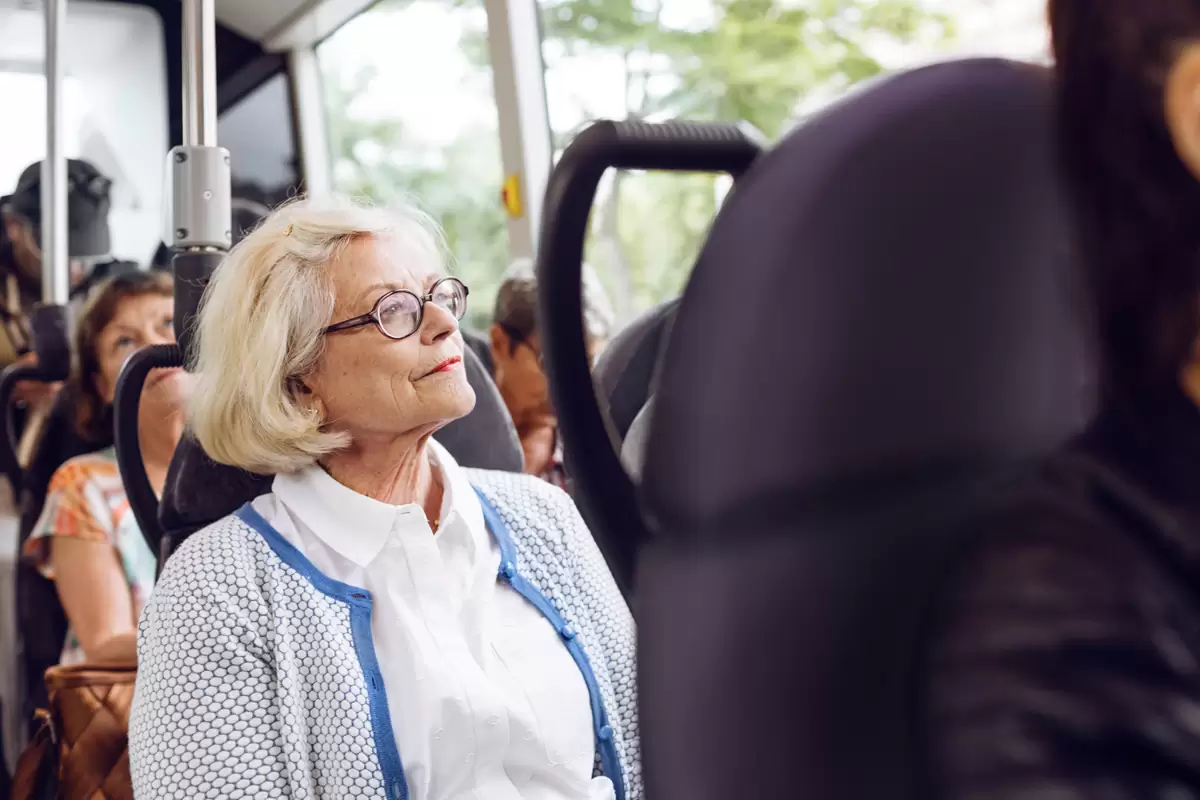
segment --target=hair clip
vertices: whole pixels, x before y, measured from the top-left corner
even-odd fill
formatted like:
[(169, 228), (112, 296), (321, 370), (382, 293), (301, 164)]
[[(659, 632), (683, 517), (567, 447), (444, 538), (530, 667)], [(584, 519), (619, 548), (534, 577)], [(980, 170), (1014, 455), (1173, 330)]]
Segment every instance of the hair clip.
[(293, 233), (294, 225), (295, 224), (289, 224), (285, 233), (285, 236), (289, 236)]

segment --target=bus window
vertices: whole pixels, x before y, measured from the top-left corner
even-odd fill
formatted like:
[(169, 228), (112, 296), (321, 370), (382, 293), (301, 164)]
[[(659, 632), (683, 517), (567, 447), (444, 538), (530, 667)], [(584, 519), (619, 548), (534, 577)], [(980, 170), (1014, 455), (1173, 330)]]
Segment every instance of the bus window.
[[(168, 147), (168, 115), (164, 37), (161, 18), (152, 10), (123, 3), (72, 2), (66, 20), (64, 112), (66, 156), (85, 159), (113, 181), (110, 220), (114, 256), (141, 262), (156, 248), (161, 229), (165, 157)], [(20, 8), (0, 7), (0, 96), (6, 109), (0, 131), (0, 194), (11, 192), (22, 169), (46, 155), (43, 12), (40, 5), (21, 4)]]
[[(561, 149), (579, 129), (595, 118), (663, 120), (747, 121), (775, 141), (798, 114), (836, 97), (857, 82), (890, 69), (957, 54), (992, 53), (1021, 58), (1037, 57), (1044, 42), (1044, 0), (843, 0), (837, 3), (801, 4), (764, 0), (728, 3), (663, 0), (641, 3), (583, 0), (540, 0), (548, 109), (557, 148)], [(715, 176), (609, 172), (598, 192), (585, 254), (608, 286), (621, 321), (680, 293), (729, 183)]]
[(324, 41), (317, 50), (326, 106), (334, 186), (338, 191), (386, 202), (402, 195), (414, 198), (443, 225), (456, 272), (472, 289), (465, 326), (483, 331), (489, 323), (496, 289), (510, 259), (505, 214), (501, 201), (502, 171), (497, 117), (486, 35), (487, 20), (482, 0), (413, 0), (403, 3), (379, 3), (361, 14)]
[(290, 80), (287, 72), (280, 72), (262, 84), (220, 115), (218, 122), (218, 142), (231, 152), (232, 196), (258, 202), (272, 208), (297, 193), (301, 183), (293, 117)]

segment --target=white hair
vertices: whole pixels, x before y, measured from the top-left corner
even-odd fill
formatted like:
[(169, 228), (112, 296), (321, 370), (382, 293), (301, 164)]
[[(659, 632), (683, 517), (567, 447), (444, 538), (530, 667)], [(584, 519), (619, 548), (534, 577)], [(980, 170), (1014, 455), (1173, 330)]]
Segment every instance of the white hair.
[(364, 236), (392, 239), (439, 270), (445, 264), (445, 247), (438, 225), (415, 207), (377, 208), (337, 197), (293, 202), (278, 208), (231, 250), (212, 276), (196, 319), (196, 352), (192, 368), (198, 377), (190, 408), (190, 427), (205, 452), (217, 462), (260, 473), (290, 473), (305, 468), (323, 456), (349, 445), (347, 434), (326, 430), (319, 413), (299, 399), (299, 380), (315, 368), (323, 351), (324, 331), (332, 322), (335, 299), (328, 267), (354, 239)]

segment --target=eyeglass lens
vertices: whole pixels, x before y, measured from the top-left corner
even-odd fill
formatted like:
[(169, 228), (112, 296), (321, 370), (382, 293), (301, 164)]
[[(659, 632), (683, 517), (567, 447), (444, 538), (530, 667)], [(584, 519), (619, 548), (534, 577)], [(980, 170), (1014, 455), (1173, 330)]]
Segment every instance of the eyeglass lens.
[[(422, 314), (422, 301), (415, 295), (406, 291), (397, 291), (385, 296), (378, 305), (378, 320), (385, 333), (390, 337), (398, 339), (412, 335), (420, 325)], [(463, 285), (454, 279), (440, 281), (434, 288), (429, 301), (439, 306), (459, 320), (464, 316), (466, 308), (466, 295)]]

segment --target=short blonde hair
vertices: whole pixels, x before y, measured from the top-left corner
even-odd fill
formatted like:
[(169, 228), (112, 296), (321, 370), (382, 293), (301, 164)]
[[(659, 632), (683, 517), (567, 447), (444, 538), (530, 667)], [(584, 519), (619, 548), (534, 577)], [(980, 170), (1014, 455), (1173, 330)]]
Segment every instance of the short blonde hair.
[(353, 240), (363, 236), (394, 239), (438, 269), (445, 265), (445, 246), (439, 229), (432, 219), (412, 206), (377, 208), (336, 196), (321, 200), (297, 200), (277, 209), (231, 250), (212, 276), (198, 314), (195, 358), (191, 367), (198, 377), (190, 408), (190, 427), (205, 452), (217, 462), (260, 473), (292, 473), (349, 444), (346, 434), (328, 431), (316, 412), (298, 399), (299, 380), (315, 368), (323, 350), (325, 328), (332, 323), (335, 299), (328, 268)]

